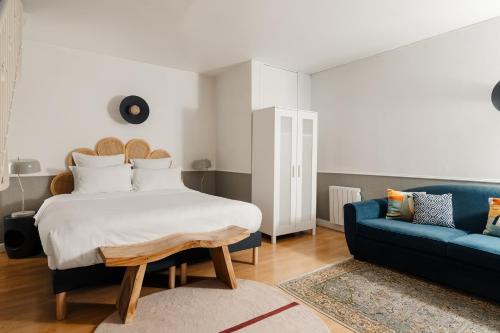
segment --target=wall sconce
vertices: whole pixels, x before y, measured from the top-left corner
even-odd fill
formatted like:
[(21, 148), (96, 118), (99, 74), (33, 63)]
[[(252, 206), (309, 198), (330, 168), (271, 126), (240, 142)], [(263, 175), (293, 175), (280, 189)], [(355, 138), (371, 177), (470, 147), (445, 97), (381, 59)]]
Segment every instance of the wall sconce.
[(491, 96), (491, 99), (493, 104), (496, 109), (500, 111), (500, 82), (498, 82), (493, 89)]

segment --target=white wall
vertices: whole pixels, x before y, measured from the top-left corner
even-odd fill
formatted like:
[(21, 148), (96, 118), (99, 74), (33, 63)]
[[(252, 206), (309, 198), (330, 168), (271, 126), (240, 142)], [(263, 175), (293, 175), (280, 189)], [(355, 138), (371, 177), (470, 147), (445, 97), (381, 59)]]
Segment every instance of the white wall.
[(276, 106), (284, 108), (299, 109), (309, 110), (311, 107), (311, 76), (307, 74), (288, 70), (276, 67), (256, 61), (252, 61), (252, 109), (254, 110)]
[(252, 115), (251, 111), (271, 106), (277, 106), (285, 108), (291, 108), (310, 109), (311, 97), (310, 91), (311, 87), (311, 80), (309, 75), (286, 70), (268, 65), (257, 61), (251, 60), (228, 68), (216, 76), (217, 140), (217, 170), (244, 173), (251, 173)]
[(320, 172), (328, 172), (467, 179), (500, 181), (500, 151), (498, 147), (500, 140), (500, 112), (495, 110), (490, 99), (492, 88), (500, 79), (500, 19), (495, 19), (343, 66), (312, 75), (312, 107), (319, 112), (319, 156), (318, 167)]
[[(33, 42), (24, 41), (22, 77), (17, 87), (9, 136), (9, 154), (11, 159), (19, 156), (39, 159), (45, 174), (54, 174), (64, 168), (64, 158), (71, 149), (78, 147), (92, 147), (101, 137), (115, 136), (125, 141), (133, 137), (145, 138), (155, 148), (166, 148), (175, 159), (177, 164), (188, 170), (193, 159), (210, 158), (215, 165), (215, 83), (213, 78), (203, 76), (196, 73), (167, 68)], [(132, 94), (143, 97), (149, 104), (151, 114), (145, 123), (138, 125), (126, 124), (119, 115), (118, 106), (123, 97)]]
[(245, 173), (250, 173), (251, 159), (251, 81), (251, 62), (249, 61), (244, 63), (232, 66), (216, 77), (216, 120), (217, 136), (216, 134), (217, 169), (221, 171), (225, 171)]

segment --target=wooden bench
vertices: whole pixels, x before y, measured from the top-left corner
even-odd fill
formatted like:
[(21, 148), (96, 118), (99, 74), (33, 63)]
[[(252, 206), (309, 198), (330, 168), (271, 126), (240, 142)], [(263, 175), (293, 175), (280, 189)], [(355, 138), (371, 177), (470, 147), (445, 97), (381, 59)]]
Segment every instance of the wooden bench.
[(147, 264), (158, 261), (176, 253), (193, 248), (209, 248), (217, 278), (233, 289), (237, 287), (236, 280), (228, 248), (228, 245), (236, 243), (248, 237), (251, 233), (246, 229), (235, 226), (230, 226), (225, 228), (211, 232), (199, 233), (183, 233), (175, 234), (156, 240), (138, 244), (108, 247), (100, 247), (99, 252), (105, 265), (109, 267), (126, 267), (116, 305), (123, 323), (128, 323), (134, 318)]

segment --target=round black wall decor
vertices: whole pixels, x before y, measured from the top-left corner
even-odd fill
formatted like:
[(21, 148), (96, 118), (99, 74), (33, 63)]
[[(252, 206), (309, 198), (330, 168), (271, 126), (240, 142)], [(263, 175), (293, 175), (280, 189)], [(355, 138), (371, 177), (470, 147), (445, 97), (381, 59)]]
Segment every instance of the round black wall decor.
[(120, 113), (124, 120), (132, 124), (139, 124), (144, 122), (148, 118), (149, 114), (149, 107), (145, 100), (138, 96), (132, 95), (124, 98), (120, 104), (119, 109), (120, 109)]
[(495, 86), (492, 92), (491, 97), (492, 102), (495, 108), (500, 111), (500, 82), (498, 82)]

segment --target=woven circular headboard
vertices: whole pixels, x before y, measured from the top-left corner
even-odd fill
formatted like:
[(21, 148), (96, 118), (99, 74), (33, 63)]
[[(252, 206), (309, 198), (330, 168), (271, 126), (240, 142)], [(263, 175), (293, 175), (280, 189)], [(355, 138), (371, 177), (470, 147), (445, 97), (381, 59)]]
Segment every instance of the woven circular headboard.
[[(151, 151), (150, 145), (144, 139), (132, 139), (125, 144), (119, 139), (112, 137), (108, 137), (100, 140), (96, 143), (95, 150), (88, 148), (78, 148), (73, 150), (66, 156), (65, 163), (68, 168), (71, 166), (75, 165), (72, 155), (73, 152), (78, 152), (84, 154), (95, 156), (102, 156), (124, 154), (124, 163), (128, 163), (132, 158), (142, 158), (153, 159), (170, 157), (170, 154), (166, 150), (158, 149)], [(51, 182), (50, 188), (52, 195), (65, 194), (71, 193), (74, 188), (74, 181), (71, 171), (65, 171), (55, 176)]]

